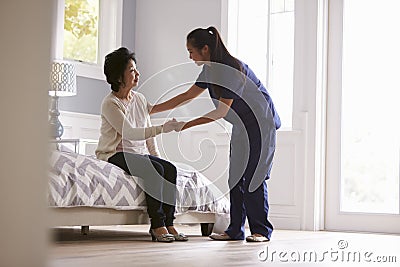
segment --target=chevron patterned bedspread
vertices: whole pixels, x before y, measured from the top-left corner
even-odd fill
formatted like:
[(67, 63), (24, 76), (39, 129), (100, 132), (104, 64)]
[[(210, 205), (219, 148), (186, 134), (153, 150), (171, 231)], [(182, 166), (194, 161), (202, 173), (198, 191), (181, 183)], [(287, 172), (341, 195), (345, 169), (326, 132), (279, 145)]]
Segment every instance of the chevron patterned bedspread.
[[(93, 157), (68, 152), (52, 151), (50, 162), (48, 195), (49, 205), (53, 207), (74, 207), (79, 206), (109, 208), (120, 210), (146, 210), (145, 196), (144, 191), (137, 185), (137, 177), (129, 176), (121, 169), (109, 163), (98, 160)], [(190, 171), (178, 168), (176, 213), (184, 213), (188, 211), (223, 213), (229, 213), (229, 202), (209, 180), (203, 175), (196, 171)]]

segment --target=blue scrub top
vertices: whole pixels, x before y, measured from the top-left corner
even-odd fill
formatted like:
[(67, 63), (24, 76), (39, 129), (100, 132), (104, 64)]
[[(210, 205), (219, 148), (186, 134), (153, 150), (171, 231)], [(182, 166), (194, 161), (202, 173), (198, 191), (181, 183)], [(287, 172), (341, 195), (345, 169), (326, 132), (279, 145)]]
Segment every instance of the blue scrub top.
[(237, 121), (232, 111), (239, 117), (242, 123), (252, 122), (255, 118), (254, 114), (258, 114), (257, 119), (261, 120), (271, 114), (275, 124), (276, 129), (280, 129), (281, 121), (271, 98), (267, 90), (247, 64), (240, 61), (242, 72), (225, 65), (214, 63), (210, 66), (205, 64), (195, 83), (196, 86), (204, 89), (208, 89), (215, 106), (217, 107), (219, 97), (234, 100), (231, 106), (231, 110), (225, 118), (225, 119), (233, 124)]
[(259, 187), (264, 180), (269, 178), (275, 150), (276, 138), (276, 131), (281, 125), (281, 121), (270, 96), (265, 87), (250, 68), (244, 63), (240, 61), (242, 71), (233, 68), (222, 64), (217, 63), (205, 64), (195, 83), (200, 88), (208, 89), (215, 106), (217, 107), (219, 98), (234, 99), (228, 114), (223, 118), (233, 125), (232, 131), (231, 142), (229, 177), (229, 182), (230, 186), (235, 184), (243, 177), (247, 177), (253, 180), (250, 186), (250, 192)]

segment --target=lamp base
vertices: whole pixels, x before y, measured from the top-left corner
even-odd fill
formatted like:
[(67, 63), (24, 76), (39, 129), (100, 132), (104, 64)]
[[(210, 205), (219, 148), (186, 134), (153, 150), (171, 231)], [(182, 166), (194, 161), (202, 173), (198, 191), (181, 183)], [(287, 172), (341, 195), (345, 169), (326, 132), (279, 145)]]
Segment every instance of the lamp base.
[(64, 129), (61, 123), (57, 117), (61, 114), (58, 110), (58, 96), (51, 96), (51, 101), (49, 113), (50, 117), (49, 120), (49, 134), (51, 138), (56, 139), (60, 139), (64, 131)]
[(64, 130), (63, 127), (58, 119), (55, 120), (57, 121), (51, 120), (49, 120), (50, 127), (49, 128), (50, 133), (50, 137), (54, 139), (60, 139), (62, 135)]

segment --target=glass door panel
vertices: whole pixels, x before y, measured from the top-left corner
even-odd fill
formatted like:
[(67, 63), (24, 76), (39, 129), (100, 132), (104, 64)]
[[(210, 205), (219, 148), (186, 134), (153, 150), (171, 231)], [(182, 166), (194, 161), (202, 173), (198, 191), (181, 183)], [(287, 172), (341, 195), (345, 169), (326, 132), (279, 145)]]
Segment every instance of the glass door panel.
[(327, 101), (326, 187), (326, 201), (325, 228), (329, 230), (343, 230), (400, 233), (399, 179), (400, 175), (400, 38), (399, 30), (400, 18), (398, 14), (400, 7), (400, 0), (338, 0), (329, 2), (328, 84)]
[(400, 19), (398, 12), (400, 5), (399, 0), (345, 0), (344, 5), (343, 33), (342, 86), (342, 136), (341, 165), (342, 169), (341, 184), (341, 211), (399, 214), (399, 196), (400, 110), (400, 37), (399, 31)]

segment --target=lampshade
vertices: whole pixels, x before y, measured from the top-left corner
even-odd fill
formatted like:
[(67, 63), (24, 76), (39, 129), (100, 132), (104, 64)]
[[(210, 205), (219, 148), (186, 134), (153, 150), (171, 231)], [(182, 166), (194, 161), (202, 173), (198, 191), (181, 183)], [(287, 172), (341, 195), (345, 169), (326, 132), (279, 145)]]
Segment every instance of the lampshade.
[(51, 75), (51, 87), (49, 90), (49, 96), (71, 96), (76, 95), (76, 74), (75, 65), (70, 62), (60, 60), (56, 60), (52, 62)]

